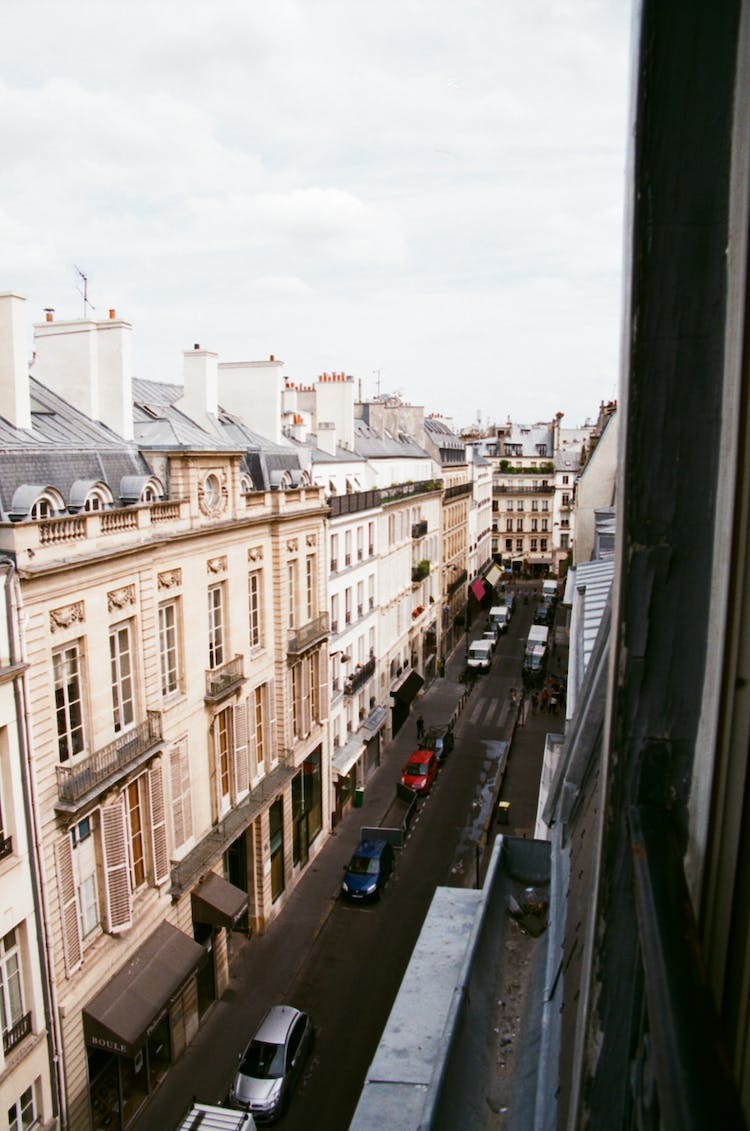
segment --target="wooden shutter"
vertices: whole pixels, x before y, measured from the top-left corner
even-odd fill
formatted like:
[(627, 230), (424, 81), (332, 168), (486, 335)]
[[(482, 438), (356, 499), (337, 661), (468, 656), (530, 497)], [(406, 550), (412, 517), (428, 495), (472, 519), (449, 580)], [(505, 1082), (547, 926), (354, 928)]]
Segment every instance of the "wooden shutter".
[(248, 792), (249, 784), (248, 731), (248, 716), (247, 701), (245, 700), (235, 706), (234, 711), (233, 729), (234, 733), (234, 771), (236, 796), (241, 796)]
[(55, 846), (56, 871), (61, 912), (62, 936), (66, 975), (70, 976), (82, 965), (82, 943), (79, 924), (78, 904), (73, 863), (70, 835), (66, 834)]
[(279, 755), (277, 744), (276, 703), (274, 681), (270, 681), (263, 685), (263, 714), (264, 736), (266, 740), (266, 756), (267, 762), (277, 760)]
[(175, 849), (181, 846), (193, 835), (188, 749), (186, 739), (174, 744), (170, 752), (170, 775), (172, 820)]
[(112, 935), (132, 927), (132, 901), (128, 857), (128, 840), (124, 807), (121, 802), (101, 809), (102, 827), (102, 840), (105, 880), (106, 910), (107, 929)]
[(329, 698), (329, 684), (328, 680), (329, 666), (327, 653), (325, 649), (319, 649), (316, 655), (316, 664), (318, 684), (318, 722), (323, 723), (328, 720), (330, 703)]
[(167, 840), (163, 781), (163, 773), (161, 763), (157, 763), (149, 772), (149, 799), (151, 844), (153, 871), (153, 882), (157, 886), (163, 883), (169, 876), (169, 858)]

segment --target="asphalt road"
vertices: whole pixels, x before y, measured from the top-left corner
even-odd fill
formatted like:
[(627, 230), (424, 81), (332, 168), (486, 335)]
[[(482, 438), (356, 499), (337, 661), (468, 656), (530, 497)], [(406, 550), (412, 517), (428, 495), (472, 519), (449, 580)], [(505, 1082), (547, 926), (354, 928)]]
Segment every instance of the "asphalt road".
[[(282, 1124), (284, 1131), (324, 1128), (328, 1131), (347, 1131), (364, 1081), (437, 885), (473, 886), (477, 879), (476, 852), (466, 851), (478, 842), (477, 814), (482, 810), (482, 796), (492, 780), (493, 763), (498, 758), (498, 729), (510, 708), (510, 688), (519, 688), (523, 645), (533, 613), (522, 605), (497, 649), (491, 671), (478, 679), (456, 728), (456, 747), (445, 761), (430, 796), (418, 802), (418, 811), (405, 846), (398, 854), (396, 867), (381, 901), (372, 907), (352, 906), (338, 900), (299, 971), (292, 993), (294, 1004), (309, 1011), (316, 1024), (316, 1046), (306, 1072)], [(525, 766), (526, 776), (535, 773), (538, 783), (538, 767)]]

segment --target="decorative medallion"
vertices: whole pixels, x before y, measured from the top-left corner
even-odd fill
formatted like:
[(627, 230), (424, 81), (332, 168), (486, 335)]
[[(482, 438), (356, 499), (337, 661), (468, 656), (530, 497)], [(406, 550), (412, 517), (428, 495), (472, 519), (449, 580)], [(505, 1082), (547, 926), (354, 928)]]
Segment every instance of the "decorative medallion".
[(294, 538), (295, 539), (290, 539), (287, 543), (287, 551), (290, 553), (296, 553), (298, 550), (298, 539)]
[(83, 623), (85, 620), (85, 611), (83, 601), (79, 601), (55, 610), (50, 610), (50, 631), (53, 633), (60, 629), (65, 629), (74, 623)]
[(108, 611), (111, 613), (122, 609), (130, 605), (134, 605), (136, 600), (135, 593), (135, 585), (132, 584), (110, 592), (107, 595)]
[(254, 562), (263, 560), (263, 546), (253, 547), (248, 549), (248, 560)]
[(180, 586), (182, 582), (181, 571), (180, 567), (160, 573), (157, 578), (157, 582), (159, 590), (168, 590)]
[(306, 543), (308, 547), (314, 547), (317, 543), (317, 537), (315, 533), (308, 533), (306, 536)]
[(227, 560), (226, 555), (207, 560), (207, 569), (208, 573), (215, 574), (225, 572), (227, 568)]

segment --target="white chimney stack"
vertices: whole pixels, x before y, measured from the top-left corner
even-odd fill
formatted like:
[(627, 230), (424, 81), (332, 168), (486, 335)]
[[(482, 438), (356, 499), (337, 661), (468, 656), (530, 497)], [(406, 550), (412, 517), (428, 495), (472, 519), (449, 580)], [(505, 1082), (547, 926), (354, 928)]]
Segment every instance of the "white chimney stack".
[(184, 389), (183, 397), (177, 402), (177, 407), (199, 426), (213, 430), (218, 409), (218, 353), (203, 349), (196, 343), (192, 350), (183, 351), (183, 367)]
[(127, 441), (133, 439), (132, 370), (132, 324), (117, 318), (115, 310), (110, 310), (108, 320), (100, 322), (88, 319), (55, 322), (52, 310), (47, 309), (45, 322), (34, 325), (35, 366), (33, 375), (91, 420), (100, 421)]
[(25, 297), (14, 293), (0, 293), (0, 413), (16, 428), (31, 429), (29, 382), (25, 342), (26, 330)]
[(220, 401), (225, 409), (238, 417), (252, 430), (262, 436), (278, 443), (281, 439), (282, 417), (282, 396), (283, 382), (281, 371), (283, 364), (272, 355), (268, 361), (226, 362), (219, 363)]

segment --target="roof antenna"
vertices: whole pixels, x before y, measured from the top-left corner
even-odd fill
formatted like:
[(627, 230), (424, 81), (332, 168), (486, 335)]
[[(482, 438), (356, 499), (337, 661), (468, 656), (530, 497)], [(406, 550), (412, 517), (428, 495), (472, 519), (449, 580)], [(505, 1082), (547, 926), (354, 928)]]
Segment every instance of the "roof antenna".
[(84, 307), (83, 314), (84, 320), (87, 316), (87, 308), (90, 308), (93, 312), (96, 308), (88, 301), (88, 279), (85, 273), (76, 265), (74, 265), (76, 271), (82, 280), (83, 286), (83, 290), (79, 287), (76, 288), (83, 298), (84, 302)]

